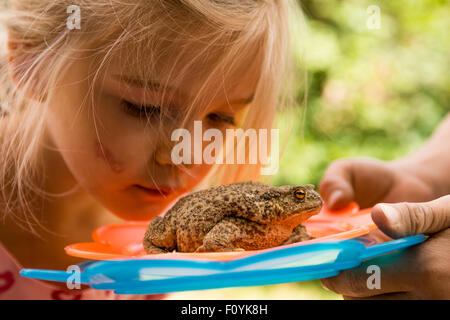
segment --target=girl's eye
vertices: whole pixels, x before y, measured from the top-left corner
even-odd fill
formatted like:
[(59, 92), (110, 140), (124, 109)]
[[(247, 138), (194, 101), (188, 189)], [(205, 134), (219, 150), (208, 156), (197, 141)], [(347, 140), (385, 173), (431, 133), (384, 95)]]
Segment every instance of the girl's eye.
[(211, 113), (207, 115), (207, 118), (211, 121), (218, 123), (222, 123), (223, 122), (233, 125), (235, 125), (235, 120), (233, 116), (217, 113)]
[(142, 117), (150, 118), (156, 115), (160, 115), (161, 108), (160, 106), (148, 105), (138, 105), (125, 100), (123, 100), (123, 104), (126, 112), (131, 115), (138, 118), (144, 118)]

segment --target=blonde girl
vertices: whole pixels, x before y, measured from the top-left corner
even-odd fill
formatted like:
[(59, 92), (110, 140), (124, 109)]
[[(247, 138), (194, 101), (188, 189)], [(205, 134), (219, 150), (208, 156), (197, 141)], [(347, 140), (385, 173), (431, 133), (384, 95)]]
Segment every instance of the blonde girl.
[(1, 58), (0, 119), (0, 274), (8, 285), (0, 289), (0, 298), (84, 299), (155, 298), (151, 296), (120, 296), (91, 289), (69, 291), (48, 283), (22, 278), (17, 274), (20, 267), (63, 269), (80, 261), (64, 254), (63, 247), (72, 243), (89, 241), (91, 232), (98, 226), (123, 220), (149, 220), (162, 213), (179, 197), (200, 185), (230, 183), (247, 179), (258, 179), (259, 165), (221, 165), (193, 164), (175, 165), (171, 158), (171, 133), (178, 128), (192, 129), (194, 120), (202, 120), (203, 130), (214, 127), (224, 133), (227, 128), (271, 128), (289, 61), (289, 36), (288, 11), (296, 7), (284, 0), (7, 0), (0, 10), (4, 38)]

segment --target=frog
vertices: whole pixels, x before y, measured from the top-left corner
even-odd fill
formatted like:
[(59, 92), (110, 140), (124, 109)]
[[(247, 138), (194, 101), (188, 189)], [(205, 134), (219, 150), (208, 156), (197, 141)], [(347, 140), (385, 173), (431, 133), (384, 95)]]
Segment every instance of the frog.
[(321, 197), (312, 184), (292, 186), (291, 185), (273, 186), (255, 181), (245, 181), (226, 185), (217, 186), (194, 192), (182, 197), (162, 216), (155, 217), (149, 224), (144, 236), (143, 243), (146, 252), (150, 254), (156, 253), (181, 252), (217, 252), (258, 250), (309, 240), (314, 238), (307, 233), (303, 222), (320, 212), (323, 202)]

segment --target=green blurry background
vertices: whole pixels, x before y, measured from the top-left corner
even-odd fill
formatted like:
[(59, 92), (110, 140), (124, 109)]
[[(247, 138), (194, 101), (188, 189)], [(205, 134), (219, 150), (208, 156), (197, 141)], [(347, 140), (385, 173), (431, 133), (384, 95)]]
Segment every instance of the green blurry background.
[[(360, 1), (315, 0), (300, 2), (306, 16), (308, 28), (305, 39), (295, 38), (296, 49), (303, 46), (304, 50), (295, 52), (297, 73), (301, 77), (307, 68), (307, 109), (299, 108), (281, 116), (282, 121), (296, 120), (286, 148), (281, 159), (279, 172), (272, 182), (277, 185), (313, 183), (317, 185), (327, 165), (334, 160), (343, 157), (374, 157), (385, 160), (395, 159), (415, 150), (427, 139), (448, 111), (450, 98), (450, 3), (444, 0), (412, 1)], [(170, 299), (341, 299), (339, 295), (323, 290), (318, 280), (300, 283), (282, 284), (263, 287), (239, 288), (180, 293), (173, 294)], [(381, 19), (380, 29), (368, 29), (366, 22), (369, 16), (366, 10), (371, 4), (380, 7)], [(304, 106), (305, 84), (299, 78), (297, 88), (297, 103)]]
[[(300, 68), (306, 66), (308, 73), (308, 97), (305, 122), (298, 121), (281, 160), (279, 173), (275, 178), (274, 184), (313, 183), (317, 185), (327, 165), (333, 160), (344, 157), (374, 157), (385, 160), (395, 159), (413, 151), (425, 141), (450, 108), (450, 3), (446, 1), (336, 1), (332, 0), (316, 1), (301, 1), (303, 10), (308, 17), (308, 34), (304, 57), (299, 65), (298, 75), (302, 72)], [(369, 5), (379, 5), (381, 16), (381, 29), (368, 29), (366, 24), (369, 14), (365, 11)], [(298, 99), (301, 104), (304, 94), (303, 85), (299, 85)]]

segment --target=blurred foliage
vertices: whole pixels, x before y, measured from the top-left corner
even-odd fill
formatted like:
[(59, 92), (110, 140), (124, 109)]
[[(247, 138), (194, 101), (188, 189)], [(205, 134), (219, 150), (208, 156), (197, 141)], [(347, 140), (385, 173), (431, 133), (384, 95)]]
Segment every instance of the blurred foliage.
[[(298, 109), (281, 115), (281, 127), (292, 119), (296, 119), (285, 150), (280, 161), (280, 169), (273, 182), (277, 185), (288, 184), (319, 183), (325, 169), (334, 160), (345, 157), (372, 157), (389, 160), (403, 156), (415, 150), (428, 138), (450, 108), (450, 42), (448, 34), (450, 27), (450, 5), (448, 1), (429, 0), (425, 1), (413, 1), (310, 0), (300, 2), (307, 19), (307, 30), (303, 38), (295, 37), (296, 48), (304, 47), (304, 52), (296, 52), (297, 75), (303, 76), (306, 65), (307, 73), (307, 109), (304, 113), (305, 85), (298, 85), (297, 95)], [(381, 21), (380, 29), (369, 29), (366, 24), (369, 14), (366, 10), (371, 4), (380, 7)]]

